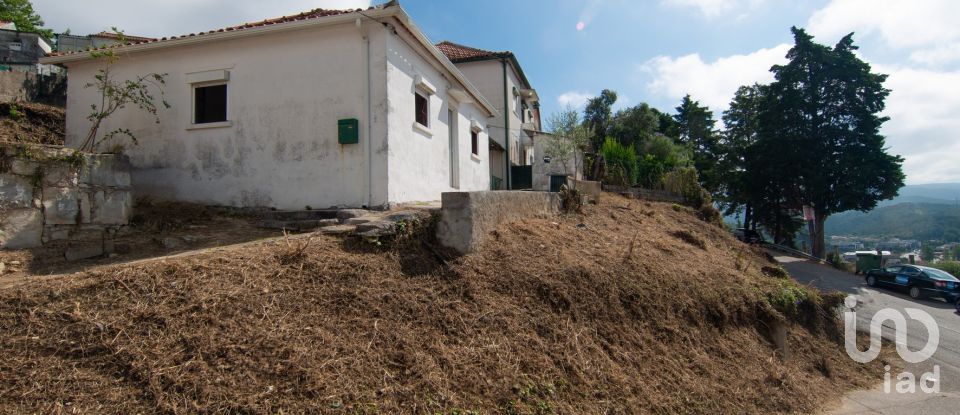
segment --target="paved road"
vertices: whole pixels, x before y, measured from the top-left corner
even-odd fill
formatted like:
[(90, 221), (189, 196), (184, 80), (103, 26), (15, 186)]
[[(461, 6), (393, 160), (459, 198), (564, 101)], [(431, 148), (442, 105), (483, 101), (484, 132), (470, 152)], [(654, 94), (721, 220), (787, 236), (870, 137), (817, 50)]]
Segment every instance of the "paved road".
[[(940, 367), (940, 394), (924, 394), (918, 386), (915, 394), (884, 393), (882, 384), (872, 390), (855, 392), (845, 397), (841, 405), (829, 413), (837, 414), (960, 414), (960, 316), (956, 313), (953, 305), (941, 300), (913, 300), (907, 295), (892, 290), (868, 287), (862, 277), (799, 258), (784, 256), (775, 257), (797, 281), (828, 291), (840, 291), (856, 295), (859, 300), (857, 309), (858, 327), (863, 331), (869, 330), (869, 323), (874, 313), (885, 308), (892, 308), (903, 313), (905, 308), (915, 308), (929, 313), (939, 325), (940, 342), (937, 351), (929, 361), (906, 365), (905, 369), (919, 378), (922, 374), (933, 371), (935, 365)], [(926, 328), (919, 322), (908, 318), (907, 344), (910, 350), (918, 350), (926, 344), (928, 335)], [(895, 340), (892, 323), (888, 322), (884, 326), (884, 338)], [(897, 373), (892, 373), (891, 377), (895, 387)], [(865, 350), (868, 344), (860, 344), (860, 350)]]

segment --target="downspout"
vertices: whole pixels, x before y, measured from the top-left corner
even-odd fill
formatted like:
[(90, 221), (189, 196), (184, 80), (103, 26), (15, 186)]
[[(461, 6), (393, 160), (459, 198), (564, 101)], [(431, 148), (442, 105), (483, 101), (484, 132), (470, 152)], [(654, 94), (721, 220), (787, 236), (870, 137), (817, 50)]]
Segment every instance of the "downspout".
[(510, 151), (510, 124), (509, 120), (510, 114), (509, 107), (507, 61), (506, 59), (501, 59), (503, 79), (503, 89), (504, 105), (503, 109), (504, 123), (505, 173), (505, 179), (504, 179), (506, 190), (511, 190), (511, 184)]
[(366, 204), (367, 209), (372, 208), (373, 199), (372, 178), (373, 173), (372, 146), (372, 74), (371, 50), (369, 34), (362, 26), (361, 20), (357, 19), (358, 26), (361, 26), (361, 32), (364, 44), (365, 51), (366, 89), (366, 131), (365, 150), (367, 158), (366, 187), (367, 189)]

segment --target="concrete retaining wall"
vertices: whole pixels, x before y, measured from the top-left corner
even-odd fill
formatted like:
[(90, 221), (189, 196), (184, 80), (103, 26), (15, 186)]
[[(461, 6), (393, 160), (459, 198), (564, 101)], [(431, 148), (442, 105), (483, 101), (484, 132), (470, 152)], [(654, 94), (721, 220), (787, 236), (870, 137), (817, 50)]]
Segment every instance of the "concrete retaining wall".
[(68, 260), (101, 255), (109, 250), (114, 235), (124, 231), (132, 214), (132, 200), (129, 165), (125, 156), (106, 154), (81, 154), (69, 149), (50, 147), (3, 144), (0, 148), (0, 249), (36, 248), (48, 243), (63, 242)]
[(437, 236), (442, 245), (455, 249), (461, 253), (468, 253), (477, 250), (489, 233), (502, 223), (532, 217), (542, 217), (557, 214), (560, 210), (560, 202), (559, 195), (555, 193), (537, 192), (500, 191), (481, 191), (477, 192), (448, 192), (442, 194), (441, 220), (438, 225)]

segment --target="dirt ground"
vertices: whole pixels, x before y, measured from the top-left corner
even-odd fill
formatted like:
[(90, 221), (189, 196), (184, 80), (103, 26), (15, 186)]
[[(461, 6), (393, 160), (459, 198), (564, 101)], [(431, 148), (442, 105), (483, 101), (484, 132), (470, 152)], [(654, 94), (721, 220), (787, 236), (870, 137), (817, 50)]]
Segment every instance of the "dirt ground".
[[(437, 246), (428, 223), (382, 244), (316, 234), (299, 235), (154, 261), (101, 265), (68, 276), (25, 282), (0, 293), (0, 413), (442, 413), (568, 414), (685, 413), (810, 413), (851, 389), (872, 385), (883, 373), (884, 360), (860, 366), (843, 354), (842, 330), (831, 310), (838, 297), (822, 296), (779, 276), (765, 255), (734, 240), (728, 232), (699, 220), (693, 211), (675, 205), (637, 201), (605, 194), (599, 205), (586, 205), (585, 212), (500, 225), (478, 253), (459, 257)], [(771, 326), (786, 326), (792, 356), (782, 359), (771, 339)]]
[(137, 214), (127, 232), (115, 239), (115, 252), (108, 256), (76, 261), (65, 261), (62, 246), (8, 251), (0, 249), (0, 262), (5, 270), (0, 273), (0, 289), (15, 286), (29, 281), (89, 270), (112, 264), (127, 264), (159, 257), (195, 252), (217, 247), (229, 246), (283, 235), (282, 231), (258, 228), (259, 221), (256, 217), (231, 214), (225, 211), (178, 203), (154, 203), (142, 200), (135, 210)]
[(63, 145), (65, 130), (65, 112), (63, 108), (43, 104), (31, 103), (18, 103), (0, 102), (0, 141), (9, 142), (54, 145)]

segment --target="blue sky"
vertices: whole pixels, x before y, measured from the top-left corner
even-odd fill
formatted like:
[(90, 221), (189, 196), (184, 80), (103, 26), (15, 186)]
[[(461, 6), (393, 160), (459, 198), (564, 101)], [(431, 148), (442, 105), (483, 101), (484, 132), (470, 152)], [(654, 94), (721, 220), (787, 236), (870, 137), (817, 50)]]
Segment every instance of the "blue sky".
[[(514, 51), (539, 94), (546, 114), (568, 105), (577, 106), (606, 87), (619, 93), (618, 108), (646, 102), (671, 113), (686, 92), (713, 109), (718, 119), (738, 85), (770, 81), (769, 66), (782, 62), (791, 42), (790, 25), (805, 27), (822, 43), (831, 44), (847, 33), (855, 32), (861, 55), (876, 71), (891, 74), (886, 86), (894, 91), (886, 103), (891, 120), (884, 129), (891, 152), (904, 155), (908, 183), (960, 182), (960, 36), (960, 0), (572, 0), (486, 0), (401, 0), (401, 4), (432, 41), (448, 40), (485, 49)], [(65, 3), (61, 0), (33, 0), (36, 9), (54, 30), (70, 29), (77, 35), (118, 27), (130, 34), (161, 36), (181, 34), (294, 13), (313, 8), (365, 7), (369, 0), (292, 0), (273, 2), (246, 0), (173, 0), (140, 4), (126, 0), (92, 0)]]

